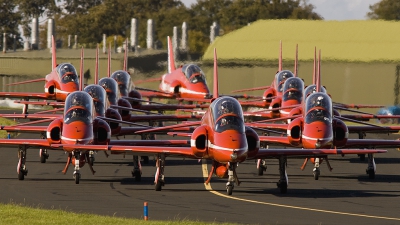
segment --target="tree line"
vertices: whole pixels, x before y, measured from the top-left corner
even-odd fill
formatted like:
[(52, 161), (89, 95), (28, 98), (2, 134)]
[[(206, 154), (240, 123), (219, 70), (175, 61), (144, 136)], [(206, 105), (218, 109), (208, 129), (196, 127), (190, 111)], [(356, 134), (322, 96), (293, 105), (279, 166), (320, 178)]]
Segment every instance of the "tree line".
[[(299, 19), (322, 20), (322, 16), (314, 11), (315, 7), (306, 0), (199, 0), (188, 8), (179, 0), (34, 0), (0, 0), (0, 25), (1, 33), (6, 33), (10, 35), (10, 44), (12, 35), (16, 35), (19, 41), (18, 46), (22, 46), (22, 35), (17, 27), (22, 25), (24, 36), (30, 37), (31, 29), (31, 20), (35, 17), (45, 17), (54, 19), (56, 27), (56, 35), (58, 39), (63, 39), (65, 44), (67, 35), (78, 35), (79, 43), (88, 47), (92, 47), (101, 42), (103, 33), (110, 37), (115, 35), (122, 37), (120, 40), (130, 37), (130, 25), (132, 17), (138, 19), (139, 25), (139, 45), (145, 46), (146, 38), (147, 20), (152, 18), (155, 23), (155, 38), (166, 47), (166, 36), (171, 36), (173, 27), (176, 26), (180, 28), (184, 21), (188, 23), (188, 46), (191, 53), (203, 53), (209, 44), (210, 26), (216, 21), (224, 35), (260, 19)], [(400, 16), (400, 7), (397, 0), (383, 0), (369, 7), (371, 11), (367, 16), (372, 19), (379, 19), (398, 20)], [(46, 36), (46, 25), (41, 26), (41, 36)], [(46, 46), (47, 38), (42, 38), (41, 46)]]

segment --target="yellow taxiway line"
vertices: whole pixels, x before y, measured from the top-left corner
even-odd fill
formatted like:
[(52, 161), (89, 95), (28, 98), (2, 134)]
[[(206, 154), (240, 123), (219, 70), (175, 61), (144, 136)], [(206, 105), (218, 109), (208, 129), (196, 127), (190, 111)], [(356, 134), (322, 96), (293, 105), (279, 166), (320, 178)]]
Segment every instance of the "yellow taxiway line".
[[(222, 197), (239, 201), (272, 206), (286, 208), (302, 210), (318, 212), (326, 213), (343, 215), (370, 218), (389, 220), (400, 221), (400, 218), (385, 217), (379, 216), (375, 216), (362, 214), (350, 213), (343, 212), (318, 209), (303, 207), (294, 206), (265, 202), (258, 201), (240, 198), (231, 196), (224, 194), (218, 192), (213, 190), (210, 183), (206, 185), (204, 182), (205, 189), (211, 193), (216, 195)], [(202, 168), (204, 180), (206, 180), (209, 174), (206, 160), (202, 160)]]

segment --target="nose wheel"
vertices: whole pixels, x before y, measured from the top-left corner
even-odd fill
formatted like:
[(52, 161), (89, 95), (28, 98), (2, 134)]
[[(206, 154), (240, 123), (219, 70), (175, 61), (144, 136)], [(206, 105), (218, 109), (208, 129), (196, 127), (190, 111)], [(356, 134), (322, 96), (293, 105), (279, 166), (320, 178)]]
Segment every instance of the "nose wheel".
[(263, 174), (267, 169), (266, 160), (262, 159), (258, 159), (257, 162), (257, 173), (259, 176), (263, 175)]
[(49, 157), (49, 155), (47, 151), (47, 149), (40, 149), (40, 154), (39, 152), (40, 158), (40, 162), (42, 163), (46, 163), (46, 161)]
[(18, 151), (18, 155), (19, 159), (17, 169), (18, 179), (20, 180), (24, 180), (24, 177), (27, 175), (28, 171), (25, 164), (26, 162), (26, 147), (24, 146), (20, 146)]
[(79, 184), (81, 176), (81, 175), (79, 171), (74, 171), (73, 175), (74, 181), (75, 179), (75, 184)]
[(287, 193), (288, 181), (288, 177), (286, 171), (287, 159), (285, 156), (281, 156), (279, 159), (279, 168), (280, 178), (277, 184), (277, 186), (282, 194)]

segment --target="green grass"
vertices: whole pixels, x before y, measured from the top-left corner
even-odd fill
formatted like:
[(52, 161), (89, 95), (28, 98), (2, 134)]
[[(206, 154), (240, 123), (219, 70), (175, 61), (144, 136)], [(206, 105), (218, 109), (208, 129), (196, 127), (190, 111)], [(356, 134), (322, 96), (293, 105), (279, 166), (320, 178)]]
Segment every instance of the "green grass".
[(293, 62), (295, 55), (295, 47), (297, 43), (299, 47), (299, 60), (304, 61), (312, 61), (314, 56), (314, 47), (322, 50), (322, 59), (326, 61), (330, 60), (334, 61), (353, 62), (389, 62), (400, 61), (400, 55), (398, 52), (400, 45), (398, 38), (400, 34), (400, 23), (392, 21), (367, 20), (363, 21), (323, 21), (301, 20), (259, 20), (250, 25), (217, 38), (208, 48), (203, 56), (203, 60), (207, 61), (213, 60), (213, 48), (217, 49), (218, 59), (222, 61), (233, 60), (257, 60), (265, 61), (278, 59), (279, 49), (279, 42), (282, 41), (283, 49), (283, 59)]
[(10, 204), (0, 204), (0, 224), (14, 225), (27, 224), (33, 225), (36, 224), (52, 224), (56, 225), (67, 224), (67, 225), (79, 223), (80, 225), (93, 224), (99, 225), (104, 224), (122, 224), (126, 225), (131, 224), (162, 225), (166, 224), (171, 225), (188, 225), (193, 224), (193, 225), (216, 224), (223, 224), (227, 225), (233, 223), (214, 223), (184, 220), (166, 221), (151, 221), (151, 217), (147, 222), (142, 219), (132, 219), (102, 216), (91, 214), (75, 213), (57, 209), (48, 210), (42, 209), (39, 207), (30, 207), (12, 203)]
[[(15, 125), (16, 123), (15, 121), (0, 117), (0, 125)], [(7, 132), (4, 130), (0, 130), (0, 138), (6, 138), (7, 136)], [(12, 138), (13, 137), (17, 136), (17, 133), (13, 132), (11, 134)]]

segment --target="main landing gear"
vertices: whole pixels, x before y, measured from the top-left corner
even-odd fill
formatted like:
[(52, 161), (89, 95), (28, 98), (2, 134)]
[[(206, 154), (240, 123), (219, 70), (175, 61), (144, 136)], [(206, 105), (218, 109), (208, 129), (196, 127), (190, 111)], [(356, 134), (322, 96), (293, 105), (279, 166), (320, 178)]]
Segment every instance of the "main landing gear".
[(374, 159), (374, 157), (372, 153), (369, 153), (368, 156), (368, 166), (366, 170), (366, 172), (369, 176), (370, 179), (374, 179), (375, 178), (376, 166)]
[(155, 191), (161, 191), (163, 185), (164, 187), (165, 183), (164, 176), (165, 158), (165, 155), (163, 154), (157, 156), (156, 165), (157, 169), (156, 169), (154, 185), (155, 183)]
[(266, 161), (265, 159), (258, 159), (257, 162), (257, 172), (259, 173), (256, 173), (260, 176), (264, 174), (263, 173), (267, 170), (267, 166)]
[(135, 155), (133, 155), (133, 161), (134, 169), (132, 171), (132, 177), (136, 178), (135, 179), (135, 181), (141, 181), (141, 177), (142, 173), (141, 164), (139, 158), (139, 156)]
[(280, 190), (280, 193), (287, 193), (288, 181), (288, 177), (286, 172), (287, 160), (286, 156), (280, 156), (279, 161), (279, 168), (280, 178), (277, 184), (277, 186)]
[[(47, 149), (42, 148), (39, 150), (40, 162), (42, 163), (46, 163), (46, 161), (49, 157), (49, 155)], [(40, 137), (42, 139), (46, 139), (46, 134), (45, 132), (41, 132)]]
[(236, 173), (237, 163), (228, 163), (228, 182), (226, 184), (227, 193), (228, 195), (232, 195), (232, 192), (234, 188), (234, 183), (236, 183), (239, 187), (240, 183), (240, 182), (238, 178)]
[(20, 180), (24, 180), (24, 177), (27, 175), (28, 171), (25, 164), (26, 162), (26, 146), (24, 145), (20, 145), (18, 151), (18, 157), (19, 159), (17, 169), (18, 179)]

